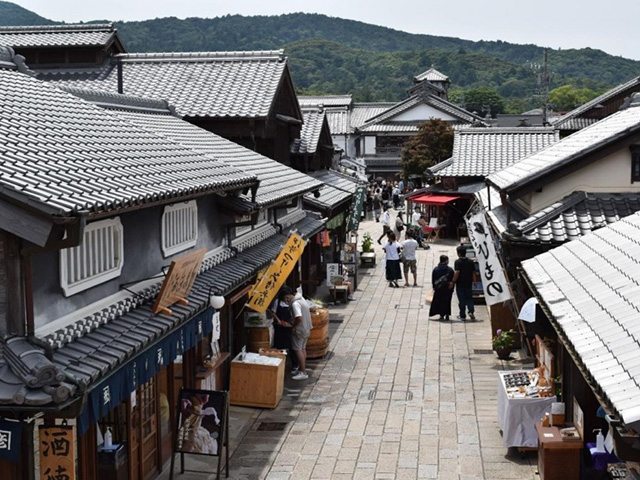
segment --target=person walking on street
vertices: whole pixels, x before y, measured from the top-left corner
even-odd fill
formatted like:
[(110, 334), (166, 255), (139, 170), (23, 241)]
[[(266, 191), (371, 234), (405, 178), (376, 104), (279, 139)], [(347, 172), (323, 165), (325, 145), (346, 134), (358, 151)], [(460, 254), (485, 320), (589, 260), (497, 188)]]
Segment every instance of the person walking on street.
[(376, 222), (380, 222), (381, 206), (381, 201), (378, 195), (374, 195), (373, 199), (372, 200), (373, 209), (375, 217)]
[(386, 272), (386, 278), (389, 282), (389, 286), (397, 288), (399, 287), (397, 281), (402, 278), (400, 266), (399, 246), (396, 241), (396, 237), (393, 232), (389, 232), (388, 237), (388, 243), (382, 248), (385, 250), (386, 258), (386, 262), (385, 266)]
[(402, 232), (405, 228), (405, 224), (402, 217), (402, 212), (398, 212), (395, 221), (394, 227), (394, 232), (396, 235), (397, 240), (400, 241), (402, 233)]
[(411, 232), (407, 231), (406, 240), (402, 243), (402, 247), (404, 258), (404, 269), (405, 287), (409, 287), (409, 271), (412, 273), (414, 281), (412, 286), (417, 287), (417, 267), (416, 252), (418, 248), (418, 243)]
[(290, 306), (293, 319), (292, 336), (292, 348), (298, 359), (299, 364), (299, 368), (292, 378), (294, 380), (304, 380), (308, 379), (308, 374), (306, 370), (306, 346), (312, 325), (310, 311), (307, 303), (300, 293), (294, 295), (292, 290), (288, 287), (284, 287), (290, 289), (285, 292), (285, 300)]
[(460, 246), (456, 249), (458, 257), (454, 264), (455, 273), (451, 282), (451, 289), (455, 285), (456, 292), (459, 304), (459, 313), (458, 320), (466, 320), (466, 310), (468, 310), (470, 320), (475, 320), (475, 311), (472, 291), (473, 273), (475, 269), (474, 262), (470, 259), (466, 257), (466, 247)]
[(389, 212), (389, 208), (385, 206), (384, 208), (384, 212), (381, 219), (383, 230), (382, 235), (378, 238), (377, 242), (381, 245), (381, 240), (390, 233), (392, 233), (391, 226), (390, 228), (391, 220), (390, 214)]
[(432, 285), (434, 293), (432, 301), (430, 306), (429, 317), (439, 315), (439, 321), (448, 321), (451, 314), (451, 301), (453, 293), (451, 282), (454, 275), (454, 271), (448, 265), (449, 260), (447, 255), (441, 255), (439, 264), (432, 270)]

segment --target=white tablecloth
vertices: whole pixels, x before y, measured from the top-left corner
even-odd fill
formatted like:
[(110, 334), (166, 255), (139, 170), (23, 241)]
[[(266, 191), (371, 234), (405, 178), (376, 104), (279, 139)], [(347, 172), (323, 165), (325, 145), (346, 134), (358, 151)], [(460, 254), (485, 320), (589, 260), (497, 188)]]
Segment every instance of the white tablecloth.
[(503, 440), (505, 447), (537, 447), (538, 443), (535, 424), (541, 420), (545, 412), (550, 412), (552, 403), (557, 401), (556, 397), (534, 398), (508, 398), (502, 377), (503, 374), (515, 373), (512, 371), (499, 372), (498, 381), (498, 392), (497, 396), (498, 410), (498, 420), (503, 433)]

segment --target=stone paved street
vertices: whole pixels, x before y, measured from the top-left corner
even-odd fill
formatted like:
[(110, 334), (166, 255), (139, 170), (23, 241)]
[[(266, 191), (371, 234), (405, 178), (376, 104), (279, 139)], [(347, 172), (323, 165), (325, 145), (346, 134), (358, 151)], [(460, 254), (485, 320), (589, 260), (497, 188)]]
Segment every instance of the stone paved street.
[[(450, 479), (537, 479), (536, 455), (532, 452), (522, 456), (503, 447), (497, 419), (496, 388), (498, 370), (522, 367), (518, 361), (502, 362), (491, 351), (491, 331), (486, 306), (477, 306), (477, 322), (452, 321), (447, 323), (429, 320), (425, 298), (430, 290), (430, 273), (440, 254), (448, 254), (452, 263), (455, 258), (455, 242), (444, 240), (418, 252), (418, 288), (389, 288), (381, 270), (382, 252), (376, 243), (377, 263), (376, 268), (362, 269), (356, 301), (331, 307), (331, 353), (328, 359), (311, 362), (310, 379), (304, 382), (286, 381), (284, 397), (275, 410), (265, 410), (231, 407), (231, 479), (413, 479), (417, 478)], [(216, 462), (194, 456), (187, 458), (187, 469), (211, 472)], [(375, 240), (381, 231), (380, 223), (364, 221), (359, 234), (370, 231)], [(283, 431), (262, 431), (269, 422), (285, 423)], [(216, 476), (188, 473), (175, 478), (212, 478)], [(453, 319), (456, 314), (457, 301), (454, 294)]]

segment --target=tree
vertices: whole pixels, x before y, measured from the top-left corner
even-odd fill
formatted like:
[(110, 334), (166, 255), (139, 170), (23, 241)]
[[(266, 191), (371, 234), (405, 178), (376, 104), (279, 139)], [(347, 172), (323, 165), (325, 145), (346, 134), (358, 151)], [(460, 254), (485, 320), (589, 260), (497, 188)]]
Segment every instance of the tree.
[(549, 93), (549, 101), (553, 106), (554, 110), (559, 111), (569, 111), (591, 100), (600, 94), (588, 88), (575, 88), (572, 84), (567, 84), (552, 90)]
[(481, 117), (488, 114), (495, 119), (497, 114), (504, 113), (505, 109), (505, 103), (503, 98), (495, 89), (488, 87), (480, 87), (463, 90), (458, 90), (449, 95), (452, 102), (463, 107), (470, 112), (474, 112)]
[(403, 149), (400, 163), (403, 171), (403, 177), (407, 178), (412, 175), (423, 175), (426, 169), (438, 163), (451, 157), (453, 148), (454, 129), (445, 121), (440, 119), (431, 119), (419, 125), (417, 134), (411, 137), (405, 144)]

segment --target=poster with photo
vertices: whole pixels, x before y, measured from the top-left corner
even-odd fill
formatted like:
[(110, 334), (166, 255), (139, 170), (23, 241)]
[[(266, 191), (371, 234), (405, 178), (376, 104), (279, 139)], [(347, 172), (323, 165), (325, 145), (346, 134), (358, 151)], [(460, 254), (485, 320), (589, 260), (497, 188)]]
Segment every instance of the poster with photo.
[(202, 455), (219, 456), (223, 442), (226, 417), (226, 392), (208, 390), (182, 389), (179, 395), (178, 435), (176, 441), (176, 452)]

